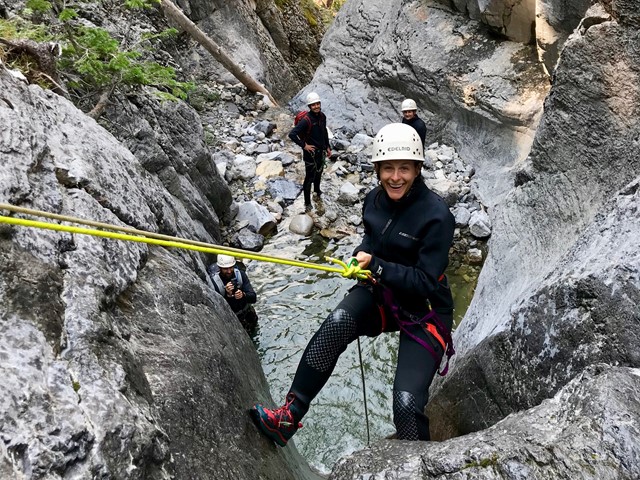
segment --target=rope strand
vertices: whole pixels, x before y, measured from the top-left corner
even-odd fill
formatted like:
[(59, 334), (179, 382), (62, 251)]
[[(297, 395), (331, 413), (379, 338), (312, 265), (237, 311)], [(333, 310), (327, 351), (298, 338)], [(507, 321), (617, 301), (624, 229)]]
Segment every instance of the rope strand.
[(0, 203), (0, 208), (12, 212), (105, 229), (109, 231), (63, 225), (54, 223), (23, 219), (14, 217), (0, 216), (0, 223), (4, 223), (22, 226), (96, 236), (106, 238), (191, 250), (204, 253), (221, 254), (228, 254), (258, 261), (274, 263), (341, 274), (344, 278), (366, 279), (371, 273), (367, 270), (362, 270), (358, 267), (351, 264), (347, 266), (344, 262), (330, 257), (324, 258), (331, 263), (338, 264), (341, 268), (256, 253), (241, 249), (227, 247), (150, 232), (133, 228), (114, 225), (68, 216)]

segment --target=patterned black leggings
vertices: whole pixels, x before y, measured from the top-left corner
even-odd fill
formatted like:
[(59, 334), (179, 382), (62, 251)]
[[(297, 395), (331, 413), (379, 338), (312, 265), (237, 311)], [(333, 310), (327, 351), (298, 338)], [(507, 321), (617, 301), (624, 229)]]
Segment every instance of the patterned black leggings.
[[(367, 288), (359, 286), (353, 289), (327, 318), (308, 344), (297, 369), (290, 391), (296, 395), (293, 411), (297, 421), (308, 411), (311, 402), (327, 382), (339, 357), (346, 349), (348, 345), (362, 335), (374, 337), (380, 334), (381, 324), (380, 314), (373, 295)], [(398, 355), (398, 361), (393, 389), (393, 410), (398, 439), (415, 440), (430, 440), (429, 423), (424, 411), (428, 398), (428, 390), (439, 364), (429, 351), (401, 331)], [(416, 325), (411, 332), (415, 336), (433, 344), (428, 333)], [(388, 316), (387, 321), (387, 330), (394, 330), (393, 325), (389, 329), (389, 323), (396, 324)], [(436, 350), (442, 357), (442, 348), (438, 346)]]

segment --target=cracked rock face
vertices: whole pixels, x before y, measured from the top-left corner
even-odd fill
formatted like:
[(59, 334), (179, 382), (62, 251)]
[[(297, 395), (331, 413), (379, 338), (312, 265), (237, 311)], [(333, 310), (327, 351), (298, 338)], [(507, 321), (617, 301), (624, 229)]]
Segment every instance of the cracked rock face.
[(638, 229), (640, 152), (638, 113), (640, 109), (640, 65), (638, 29), (625, 22), (624, 2), (613, 2), (622, 21), (604, 19), (598, 11), (582, 23), (590, 27), (577, 30), (567, 41), (555, 73), (555, 78), (527, 165), (528, 178), (511, 191), (503, 203), (494, 210), (490, 252), (479, 279), (475, 298), (454, 337), (458, 354), (451, 374), (434, 390), (429, 410), (436, 439), (485, 428), (512, 412), (534, 406), (555, 393), (593, 362), (638, 367), (640, 340), (636, 332), (640, 317), (640, 233)]
[[(224, 0), (187, 0), (179, 3), (189, 17), (251, 75), (268, 87), (276, 98), (285, 99), (291, 96), (312, 77), (315, 67), (321, 62), (317, 49), (323, 33), (320, 25), (310, 25), (301, 6), (296, 2), (274, 2), (270, 0), (242, 0), (231, 2)], [(203, 78), (212, 77), (234, 83), (238, 81), (201, 47), (197, 47), (179, 60), (187, 70)]]
[[(0, 478), (111, 478), (126, 479), (211, 478), (251, 478), (258, 469), (265, 480), (315, 478), (294, 447), (278, 451), (258, 433), (245, 412), (255, 400), (272, 404), (256, 350), (224, 300), (215, 294), (204, 269), (211, 260), (198, 253), (96, 237), (0, 224), (0, 442)], [(177, 114), (190, 119), (190, 111), (183, 106), (166, 107), (145, 118), (155, 124), (154, 140), (141, 145), (165, 145), (156, 151), (158, 164), (174, 171), (179, 188), (173, 192), (158, 172), (150, 172), (122, 143), (64, 99), (34, 85), (28, 86), (0, 69), (0, 202), (155, 232), (170, 233), (207, 242), (217, 242), (218, 222), (214, 207), (201, 192), (202, 185), (190, 178), (203, 160), (182, 142), (180, 128), (170, 137), (165, 119)], [(225, 195), (223, 189), (210, 195)], [(191, 217), (199, 206), (202, 213)], [(189, 191), (191, 196), (176, 194)]]
[(595, 365), (577, 376), (552, 398), (527, 411), (513, 414), (486, 430), (443, 442), (402, 442), (385, 440), (341, 460), (333, 469), (329, 480), (362, 480), (374, 478), (413, 479), (420, 478), (429, 479), (450, 478), (475, 480), (540, 478), (604, 480), (634, 479), (640, 475), (640, 445), (637, 441), (640, 430), (640, 370), (636, 368), (613, 367), (605, 365)]

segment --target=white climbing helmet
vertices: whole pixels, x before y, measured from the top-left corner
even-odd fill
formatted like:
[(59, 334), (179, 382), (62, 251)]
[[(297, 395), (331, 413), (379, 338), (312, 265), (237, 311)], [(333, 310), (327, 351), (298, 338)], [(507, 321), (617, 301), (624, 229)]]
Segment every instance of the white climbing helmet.
[(417, 110), (417, 106), (416, 102), (412, 99), (406, 99), (402, 102), (401, 106), (401, 110), (402, 112), (406, 111)]
[(375, 137), (373, 143), (372, 163), (388, 160), (410, 160), (424, 162), (424, 152), (422, 142), (416, 130), (412, 127), (406, 124), (398, 123), (390, 123), (381, 128)]
[(320, 96), (315, 92), (312, 92), (308, 94), (306, 98), (307, 105), (310, 105), (316, 103), (321, 102)]
[(231, 256), (222, 254), (219, 254), (217, 258), (217, 263), (218, 267), (223, 268), (227, 268), (235, 266), (236, 262), (235, 258)]

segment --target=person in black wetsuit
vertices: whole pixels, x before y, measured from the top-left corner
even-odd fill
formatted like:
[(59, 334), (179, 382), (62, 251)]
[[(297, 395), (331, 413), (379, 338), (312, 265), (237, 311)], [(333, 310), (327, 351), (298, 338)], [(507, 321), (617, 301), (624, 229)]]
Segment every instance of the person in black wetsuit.
[(326, 158), (331, 155), (327, 126), (327, 122), (325, 114), (321, 112), (321, 99), (317, 93), (312, 92), (307, 95), (308, 114), (302, 117), (288, 135), (291, 140), (303, 149), (303, 159), (305, 166), (305, 177), (303, 183), (303, 191), (305, 207), (305, 211), (310, 211), (312, 207), (311, 202), (311, 189), (312, 183), (317, 199), (321, 199), (320, 181)]
[(375, 281), (362, 281), (355, 285), (322, 324), (305, 349), (283, 407), (269, 410), (259, 403), (254, 406), (251, 415), (261, 431), (279, 445), (284, 446), (298, 428), (312, 401), (328, 380), (340, 355), (352, 341), (363, 335), (376, 336), (383, 332), (400, 330), (398, 357), (393, 392), (393, 414), (397, 438), (409, 440), (429, 440), (429, 423), (424, 411), (428, 398), (428, 390), (445, 351), (448, 358), (453, 352), (450, 335), (453, 317), (453, 299), (444, 273), (453, 239), (455, 221), (446, 203), (423, 183), (421, 172), (424, 159), (422, 143), (416, 131), (407, 125), (395, 123), (382, 127), (374, 139), (372, 161), (381, 184), (367, 194), (363, 205), (364, 235), (362, 242), (353, 252), (360, 268), (370, 270)]
[(422, 142), (422, 146), (424, 147), (426, 136), (426, 125), (422, 119), (417, 114), (417, 103), (412, 99), (405, 99), (401, 105), (401, 109), (403, 117), (402, 123), (412, 126), (418, 133)]

